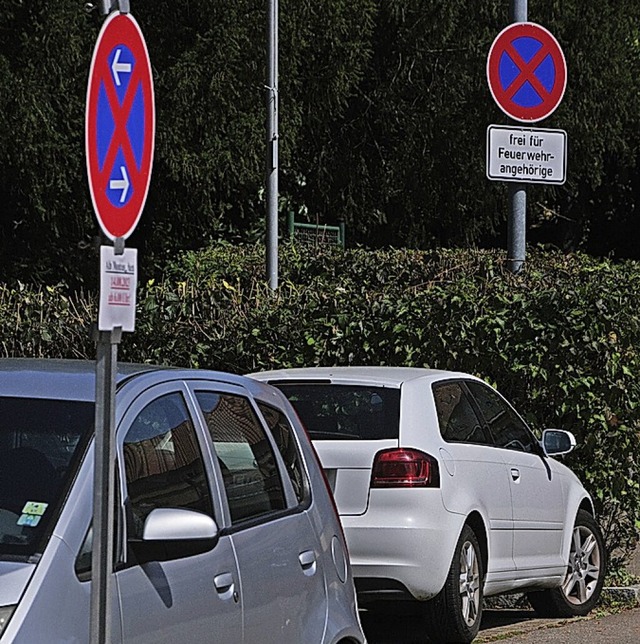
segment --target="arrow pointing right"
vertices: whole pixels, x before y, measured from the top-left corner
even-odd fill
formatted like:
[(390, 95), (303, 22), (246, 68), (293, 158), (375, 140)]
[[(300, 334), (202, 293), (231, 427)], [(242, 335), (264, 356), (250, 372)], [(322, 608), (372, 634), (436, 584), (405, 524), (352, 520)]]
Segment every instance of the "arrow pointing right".
[(126, 166), (120, 166), (120, 170), (122, 179), (111, 179), (109, 183), (109, 188), (112, 190), (122, 190), (122, 193), (120, 197), (120, 203), (124, 203), (130, 184), (126, 170)]

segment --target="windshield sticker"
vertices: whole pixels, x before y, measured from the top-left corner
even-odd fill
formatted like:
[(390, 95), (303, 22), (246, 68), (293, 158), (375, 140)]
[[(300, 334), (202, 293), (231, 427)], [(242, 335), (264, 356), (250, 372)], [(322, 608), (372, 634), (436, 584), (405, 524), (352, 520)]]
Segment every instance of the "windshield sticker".
[(22, 509), (22, 513), (17, 522), (17, 525), (35, 527), (38, 525), (48, 506), (47, 503), (27, 501)]

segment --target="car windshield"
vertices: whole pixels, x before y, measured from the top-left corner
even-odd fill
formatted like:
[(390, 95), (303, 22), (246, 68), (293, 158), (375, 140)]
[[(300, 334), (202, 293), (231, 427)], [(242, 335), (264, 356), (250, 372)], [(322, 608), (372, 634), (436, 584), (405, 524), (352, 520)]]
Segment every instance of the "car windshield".
[(397, 438), (399, 433), (400, 390), (380, 387), (331, 384), (297, 384), (271, 383), (278, 387), (287, 397), (294, 407), (312, 439), (321, 440), (360, 439), (364, 440)]
[(69, 486), (83, 454), (94, 423), (94, 404), (90, 402), (9, 397), (0, 397), (0, 557), (28, 558), (42, 551), (53, 528)]

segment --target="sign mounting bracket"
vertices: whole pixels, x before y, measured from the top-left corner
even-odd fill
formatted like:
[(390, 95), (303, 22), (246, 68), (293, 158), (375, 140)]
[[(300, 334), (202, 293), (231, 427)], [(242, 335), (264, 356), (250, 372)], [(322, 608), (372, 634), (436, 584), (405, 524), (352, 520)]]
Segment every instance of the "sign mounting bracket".
[(117, 8), (121, 14), (126, 14), (130, 13), (130, 0), (100, 0), (100, 11), (102, 15), (107, 15)]

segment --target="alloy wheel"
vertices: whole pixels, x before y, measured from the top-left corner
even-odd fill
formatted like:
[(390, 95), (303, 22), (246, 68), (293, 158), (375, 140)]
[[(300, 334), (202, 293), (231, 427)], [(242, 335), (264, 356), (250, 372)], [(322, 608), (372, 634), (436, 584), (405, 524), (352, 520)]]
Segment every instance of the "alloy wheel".
[(477, 619), (479, 610), (480, 594), (480, 569), (477, 553), (472, 543), (465, 541), (460, 553), (460, 593), (462, 601), (462, 616), (468, 626), (473, 626)]
[(562, 590), (568, 602), (577, 605), (584, 604), (593, 594), (596, 589), (601, 573), (601, 555), (597, 540), (588, 526), (578, 525), (573, 530), (568, 572), (562, 586)]

